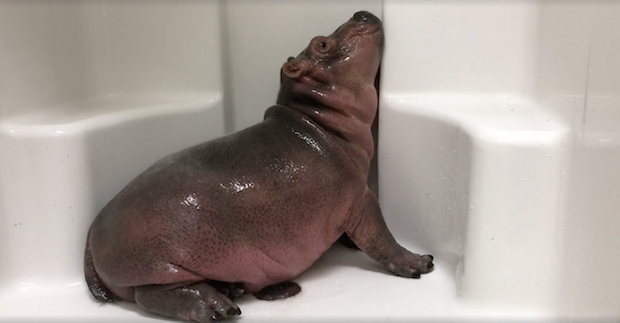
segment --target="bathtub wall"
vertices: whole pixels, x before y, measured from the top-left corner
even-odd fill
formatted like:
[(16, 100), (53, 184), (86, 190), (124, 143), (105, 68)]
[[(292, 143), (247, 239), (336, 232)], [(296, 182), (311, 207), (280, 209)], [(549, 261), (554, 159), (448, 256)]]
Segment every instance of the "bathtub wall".
[(189, 146), (224, 134), (223, 74), (219, 6), (218, 1), (153, 1), (146, 5), (139, 1), (4, 1), (0, 2), (0, 139), (0, 257), (5, 265), (0, 267), (0, 286), (19, 283), (24, 288), (35, 285), (63, 285), (80, 281), (84, 239), (90, 222), (107, 201), (140, 172), (161, 157)]
[(147, 7), (139, 1), (118, 2), (98, 0), (76, 2), (70, 1), (30, 1), (26, 2), (3, 0), (0, 15), (0, 44), (3, 52), (0, 58), (0, 71), (4, 77), (0, 81), (0, 116), (5, 117), (61, 103), (113, 95), (137, 94), (146, 96), (158, 93), (221, 91), (220, 40), (218, 6), (217, 1), (153, 1)]
[(384, 0), (384, 18), (388, 40), (383, 68), (379, 148), (380, 195), (386, 219), (396, 235), (423, 250), (443, 255), (447, 266), (453, 266), (460, 297), (473, 307), (482, 306), (487, 312), (504, 311), (527, 312), (576, 318), (608, 318), (620, 315), (618, 304), (620, 285), (615, 273), (620, 257), (614, 250), (620, 244), (617, 194), (620, 190), (617, 166), (620, 162), (618, 135), (620, 125), (618, 44), (614, 37), (620, 32), (619, 2), (504, 1), (500, 2), (424, 1), (413, 2)]
[(522, 2), (514, 1), (491, 2), (487, 1), (415, 1), (387, 0), (385, 4), (385, 25), (389, 32), (387, 40), (391, 49), (385, 62), (389, 66), (398, 65), (398, 77), (383, 78), (382, 86), (390, 89), (390, 93), (426, 94), (439, 93), (452, 93), (485, 94), (490, 93), (520, 95), (531, 94), (533, 89), (532, 80), (535, 61), (534, 48), (536, 44), (537, 2), (533, 1)]
[(81, 54), (81, 36), (79, 35), (83, 28), (79, 23), (81, 12), (80, 6), (70, 5), (60, 2), (54, 4), (34, 1), (26, 3), (15, 1), (2, 1), (0, 13), (0, 47), (2, 51), (0, 58), (0, 72), (3, 76), (0, 80), (0, 117), (4, 118), (22, 111), (34, 110), (38, 107), (79, 98), (85, 90), (85, 76), (81, 69), (85, 66), (85, 60)]
[(620, 29), (620, 2), (614, 1), (570, 2), (566, 3), (542, 1), (540, 12), (540, 31), (538, 60), (537, 97), (550, 109), (556, 113), (571, 127), (568, 170), (566, 174), (566, 194), (564, 218), (558, 223), (563, 255), (558, 274), (563, 283), (559, 289), (559, 307), (562, 313), (573, 316), (597, 317), (618, 316), (620, 312), (620, 282), (614, 269), (620, 262), (620, 254), (614, 251), (620, 244), (620, 217), (618, 217), (620, 184), (620, 96), (620, 45), (616, 39)]

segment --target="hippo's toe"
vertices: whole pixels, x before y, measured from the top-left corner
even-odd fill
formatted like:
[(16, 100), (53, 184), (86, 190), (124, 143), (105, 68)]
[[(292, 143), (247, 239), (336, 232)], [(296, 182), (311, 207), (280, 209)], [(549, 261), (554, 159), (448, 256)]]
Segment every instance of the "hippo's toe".
[(298, 284), (293, 282), (289, 281), (269, 286), (268, 286), (259, 291), (253, 294), (255, 297), (262, 300), (272, 300), (285, 299), (294, 296), (300, 292), (301, 288)]

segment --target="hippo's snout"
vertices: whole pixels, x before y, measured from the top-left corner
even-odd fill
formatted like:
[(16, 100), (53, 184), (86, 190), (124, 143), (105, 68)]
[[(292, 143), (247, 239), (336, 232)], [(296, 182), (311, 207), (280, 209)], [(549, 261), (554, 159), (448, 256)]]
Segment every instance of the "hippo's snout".
[(380, 19), (371, 13), (367, 11), (359, 11), (355, 13), (351, 19), (351, 21), (358, 23), (369, 23), (375, 25), (381, 25), (381, 23)]

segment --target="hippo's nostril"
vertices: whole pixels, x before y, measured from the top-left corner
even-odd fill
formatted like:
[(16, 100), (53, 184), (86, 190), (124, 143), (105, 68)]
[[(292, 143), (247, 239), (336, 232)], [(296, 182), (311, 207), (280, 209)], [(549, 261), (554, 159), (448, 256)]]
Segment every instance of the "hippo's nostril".
[(353, 20), (357, 22), (367, 22), (376, 23), (380, 22), (379, 18), (367, 11), (359, 11), (354, 14), (354, 15), (352, 19)]
[(372, 14), (368, 13), (370, 12), (364, 11), (359, 11), (354, 14), (353, 18), (358, 21), (367, 20), (367, 17)]

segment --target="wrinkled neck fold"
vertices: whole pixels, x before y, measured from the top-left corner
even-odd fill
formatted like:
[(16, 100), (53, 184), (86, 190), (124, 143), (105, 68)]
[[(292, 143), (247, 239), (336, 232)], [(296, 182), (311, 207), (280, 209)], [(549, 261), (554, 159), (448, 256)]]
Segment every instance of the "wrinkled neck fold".
[(341, 139), (340, 142), (353, 161), (363, 174), (367, 174), (369, 169), (370, 162), (373, 156), (374, 148), (374, 144), (371, 129), (373, 118), (368, 121), (359, 118), (354, 115), (344, 112), (339, 109), (335, 109), (327, 107), (296, 102), (289, 102), (286, 106), (300, 112), (305, 115), (328, 132)]

